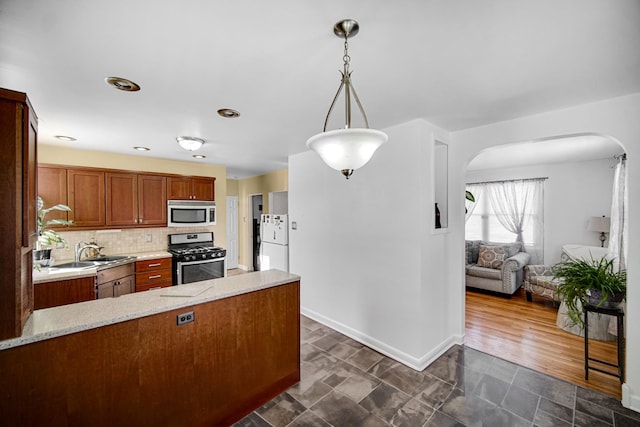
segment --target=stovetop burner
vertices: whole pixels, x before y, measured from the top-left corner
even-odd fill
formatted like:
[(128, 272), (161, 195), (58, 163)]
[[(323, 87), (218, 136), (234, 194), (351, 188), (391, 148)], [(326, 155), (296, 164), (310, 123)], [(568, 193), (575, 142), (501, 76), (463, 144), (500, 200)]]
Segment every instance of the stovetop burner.
[(175, 260), (183, 262), (186, 261), (192, 261), (204, 259), (212, 259), (226, 257), (226, 250), (220, 247), (214, 246), (213, 236), (213, 232), (202, 232), (200, 233), (191, 233), (173, 234), (169, 235), (169, 242), (168, 251), (173, 255)]

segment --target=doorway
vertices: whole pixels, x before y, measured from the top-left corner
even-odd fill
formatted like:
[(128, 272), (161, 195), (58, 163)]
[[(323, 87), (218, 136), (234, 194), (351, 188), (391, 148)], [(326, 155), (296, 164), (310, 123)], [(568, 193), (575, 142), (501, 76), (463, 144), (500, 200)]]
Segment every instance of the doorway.
[(226, 257), (227, 265), (227, 269), (233, 269), (238, 268), (238, 217), (239, 213), (238, 202), (238, 196), (227, 196), (226, 200), (227, 216), (226, 220), (227, 228), (227, 253)]
[(252, 267), (253, 271), (260, 271), (260, 259), (259, 255), (260, 247), (260, 218), (263, 212), (263, 198), (262, 194), (250, 195), (251, 220), (249, 228), (250, 228), (251, 242), (251, 251)]

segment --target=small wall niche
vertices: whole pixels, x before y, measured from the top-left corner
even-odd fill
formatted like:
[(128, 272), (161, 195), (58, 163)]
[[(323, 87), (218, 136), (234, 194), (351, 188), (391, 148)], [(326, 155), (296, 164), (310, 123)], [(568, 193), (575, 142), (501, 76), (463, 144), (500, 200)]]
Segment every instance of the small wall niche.
[(433, 229), (436, 230), (448, 229), (448, 143), (433, 138), (433, 150), (432, 154), (433, 162), (433, 192)]

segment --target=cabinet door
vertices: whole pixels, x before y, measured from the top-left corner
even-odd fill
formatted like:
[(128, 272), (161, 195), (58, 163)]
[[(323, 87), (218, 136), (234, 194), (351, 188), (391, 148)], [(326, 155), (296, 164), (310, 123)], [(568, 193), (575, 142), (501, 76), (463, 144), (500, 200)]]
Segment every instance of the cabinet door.
[(125, 226), (138, 224), (138, 187), (137, 174), (117, 173), (111, 173), (109, 172), (105, 174), (106, 190), (106, 225)]
[(96, 299), (95, 286), (95, 276), (89, 277), (34, 284), (34, 308), (39, 309), (92, 300)]
[(128, 294), (135, 292), (135, 275), (129, 275), (115, 281), (113, 288), (113, 296), (116, 297), (123, 295)]
[(24, 128), (23, 157), (22, 177), (23, 187), (23, 246), (33, 248), (37, 239), (36, 199), (37, 177), (37, 160), (36, 156), (37, 142), (37, 120), (28, 101), (24, 112), (23, 123)]
[(156, 225), (166, 227), (167, 223), (167, 190), (166, 177), (149, 175), (138, 175), (138, 192), (139, 214), (138, 223), (146, 225)]
[(187, 200), (191, 199), (192, 194), (191, 185), (191, 179), (187, 177), (167, 177), (167, 196), (169, 200)]
[(193, 178), (192, 183), (193, 199), (199, 200), (214, 201), (215, 199), (214, 193), (215, 181), (214, 179), (198, 178)]
[[(43, 200), (45, 208), (58, 204), (68, 205), (67, 196), (67, 172), (66, 168), (38, 166), (38, 176), (37, 180), (38, 184), (37, 193)], [(56, 219), (68, 220), (68, 213), (65, 211), (52, 211), (47, 214), (46, 220)]]
[(100, 299), (104, 298), (113, 297), (114, 295), (114, 285), (116, 281), (112, 281), (104, 283), (103, 283), (97, 286), (97, 298)]
[(72, 209), (69, 213), (69, 219), (74, 221), (74, 225), (79, 227), (86, 226), (105, 226), (105, 197), (104, 172), (93, 170), (69, 169), (67, 173), (68, 197), (68, 206)]

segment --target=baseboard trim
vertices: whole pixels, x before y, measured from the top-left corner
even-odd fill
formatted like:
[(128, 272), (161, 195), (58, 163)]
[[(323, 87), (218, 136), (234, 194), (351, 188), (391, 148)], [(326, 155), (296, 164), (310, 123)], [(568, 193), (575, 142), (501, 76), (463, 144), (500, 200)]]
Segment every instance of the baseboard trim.
[(350, 327), (304, 307), (301, 307), (301, 314), (306, 316), (347, 336), (415, 370), (422, 371), (451, 347), (456, 344), (463, 344), (463, 336), (457, 335), (453, 335), (444, 340), (433, 349), (419, 357), (412, 356), (375, 338), (361, 332)]
[(640, 413), (640, 396), (633, 394), (630, 388), (627, 383), (623, 383), (621, 388), (622, 390), (622, 398), (621, 402), (623, 406), (627, 408), (635, 411)]

